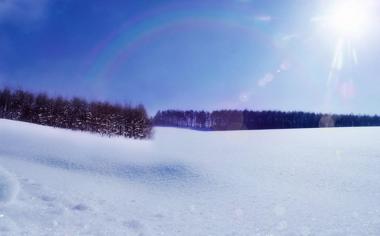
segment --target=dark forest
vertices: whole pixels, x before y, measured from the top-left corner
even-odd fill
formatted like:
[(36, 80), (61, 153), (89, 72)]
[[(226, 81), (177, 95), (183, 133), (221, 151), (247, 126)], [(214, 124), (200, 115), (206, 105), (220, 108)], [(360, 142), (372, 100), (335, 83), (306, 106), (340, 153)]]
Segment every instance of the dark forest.
[(0, 92), (0, 118), (29, 122), (37, 124), (69, 129), (93, 132), (109, 136), (122, 136), (130, 138), (142, 139), (151, 137), (152, 125), (144, 107), (141, 105), (135, 107), (124, 105), (117, 105), (104, 102), (87, 102), (86, 100), (78, 98), (67, 99), (60, 97), (52, 98), (43, 93), (35, 94), (21, 90), (2, 89)]
[(155, 126), (162, 126), (188, 128), (202, 130), (245, 130), (268, 129), (310, 128), (337, 127), (379, 126), (380, 126), (380, 116), (356, 115), (351, 114), (349, 115), (325, 114), (320, 113), (302, 112), (265, 111), (233, 110), (221, 110), (209, 112), (205, 111), (193, 111), (168, 110), (157, 112), (153, 120)]

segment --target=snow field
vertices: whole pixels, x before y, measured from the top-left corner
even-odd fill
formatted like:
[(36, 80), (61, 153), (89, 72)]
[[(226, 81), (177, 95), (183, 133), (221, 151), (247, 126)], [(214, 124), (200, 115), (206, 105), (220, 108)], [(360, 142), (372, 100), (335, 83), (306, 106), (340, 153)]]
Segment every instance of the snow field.
[(140, 141), (117, 138), (107, 138), (85, 133), (62, 130), (19, 122), (0, 120), (0, 165), (8, 172), (1, 186), (8, 186), (11, 191), (6, 191), (6, 204), (0, 207), (0, 235), (204, 235), (380, 235), (380, 128), (353, 128), (216, 132), (201, 132), (168, 128), (156, 128), (154, 140)]

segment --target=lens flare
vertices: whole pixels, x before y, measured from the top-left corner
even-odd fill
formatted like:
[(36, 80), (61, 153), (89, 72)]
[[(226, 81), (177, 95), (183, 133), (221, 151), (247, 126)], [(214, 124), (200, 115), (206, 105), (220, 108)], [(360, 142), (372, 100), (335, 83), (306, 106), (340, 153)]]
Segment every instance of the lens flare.
[(325, 4), (320, 14), (310, 20), (316, 23), (323, 29), (323, 35), (329, 37), (335, 41), (335, 46), (332, 53), (332, 58), (327, 83), (327, 90), (325, 100), (325, 110), (328, 111), (334, 99), (339, 97), (341, 101), (348, 101), (355, 96), (355, 71), (356, 65), (360, 62), (356, 48), (356, 45), (363, 43), (365, 38), (369, 37), (377, 17), (375, 15), (378, 4), (377, 0), (331, 0), (329, 5)]

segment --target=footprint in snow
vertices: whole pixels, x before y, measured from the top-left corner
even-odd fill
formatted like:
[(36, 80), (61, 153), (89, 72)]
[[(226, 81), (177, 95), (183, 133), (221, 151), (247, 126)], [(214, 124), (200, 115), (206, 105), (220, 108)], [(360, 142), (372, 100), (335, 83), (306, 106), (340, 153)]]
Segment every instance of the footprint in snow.
[(75, 205), (71, 208), (72, 210), (81, 211), (85, 211), (89, 209), (89, 207), (87, 205), (83, 204), (79, 204)]
[(56, 198), (52, 196), (45, 195), (41, 195), (43, 196), (40, 196), (40, 199), (45, 202), (51, 202), (55, 200)]

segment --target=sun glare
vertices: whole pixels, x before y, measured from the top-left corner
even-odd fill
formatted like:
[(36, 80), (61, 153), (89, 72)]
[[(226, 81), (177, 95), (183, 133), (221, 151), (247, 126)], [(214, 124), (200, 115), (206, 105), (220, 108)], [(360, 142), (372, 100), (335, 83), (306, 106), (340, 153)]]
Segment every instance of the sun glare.
[(340, 1), (331, 8), (329, 15), (326, 20), (329, 27), (336, 33), (340, 36), (345, 37), (349, 37), (360, 36), (368, 30), (370, 23), (371, 10), (367, 1), (351, 0), (344, 1)]
[(331, 5), (324, 5), (324, 13), (312, 19), (314, 21), (324, 28), (323, 34), (335, 40), (335, 46), (331, 63), (331, 66), (327, 82), (329, 90), (333, 90), (337, 86), (345, 86), (352, 79), (352, 75), (349, 73), (343, 73), (354, 69), (359, 62), (358, 54), (356, 49), (356, 45), (363, 41), (371, 32), (372, 23), (376, 22), (375, 17), (376, 0), (330, 0)]

